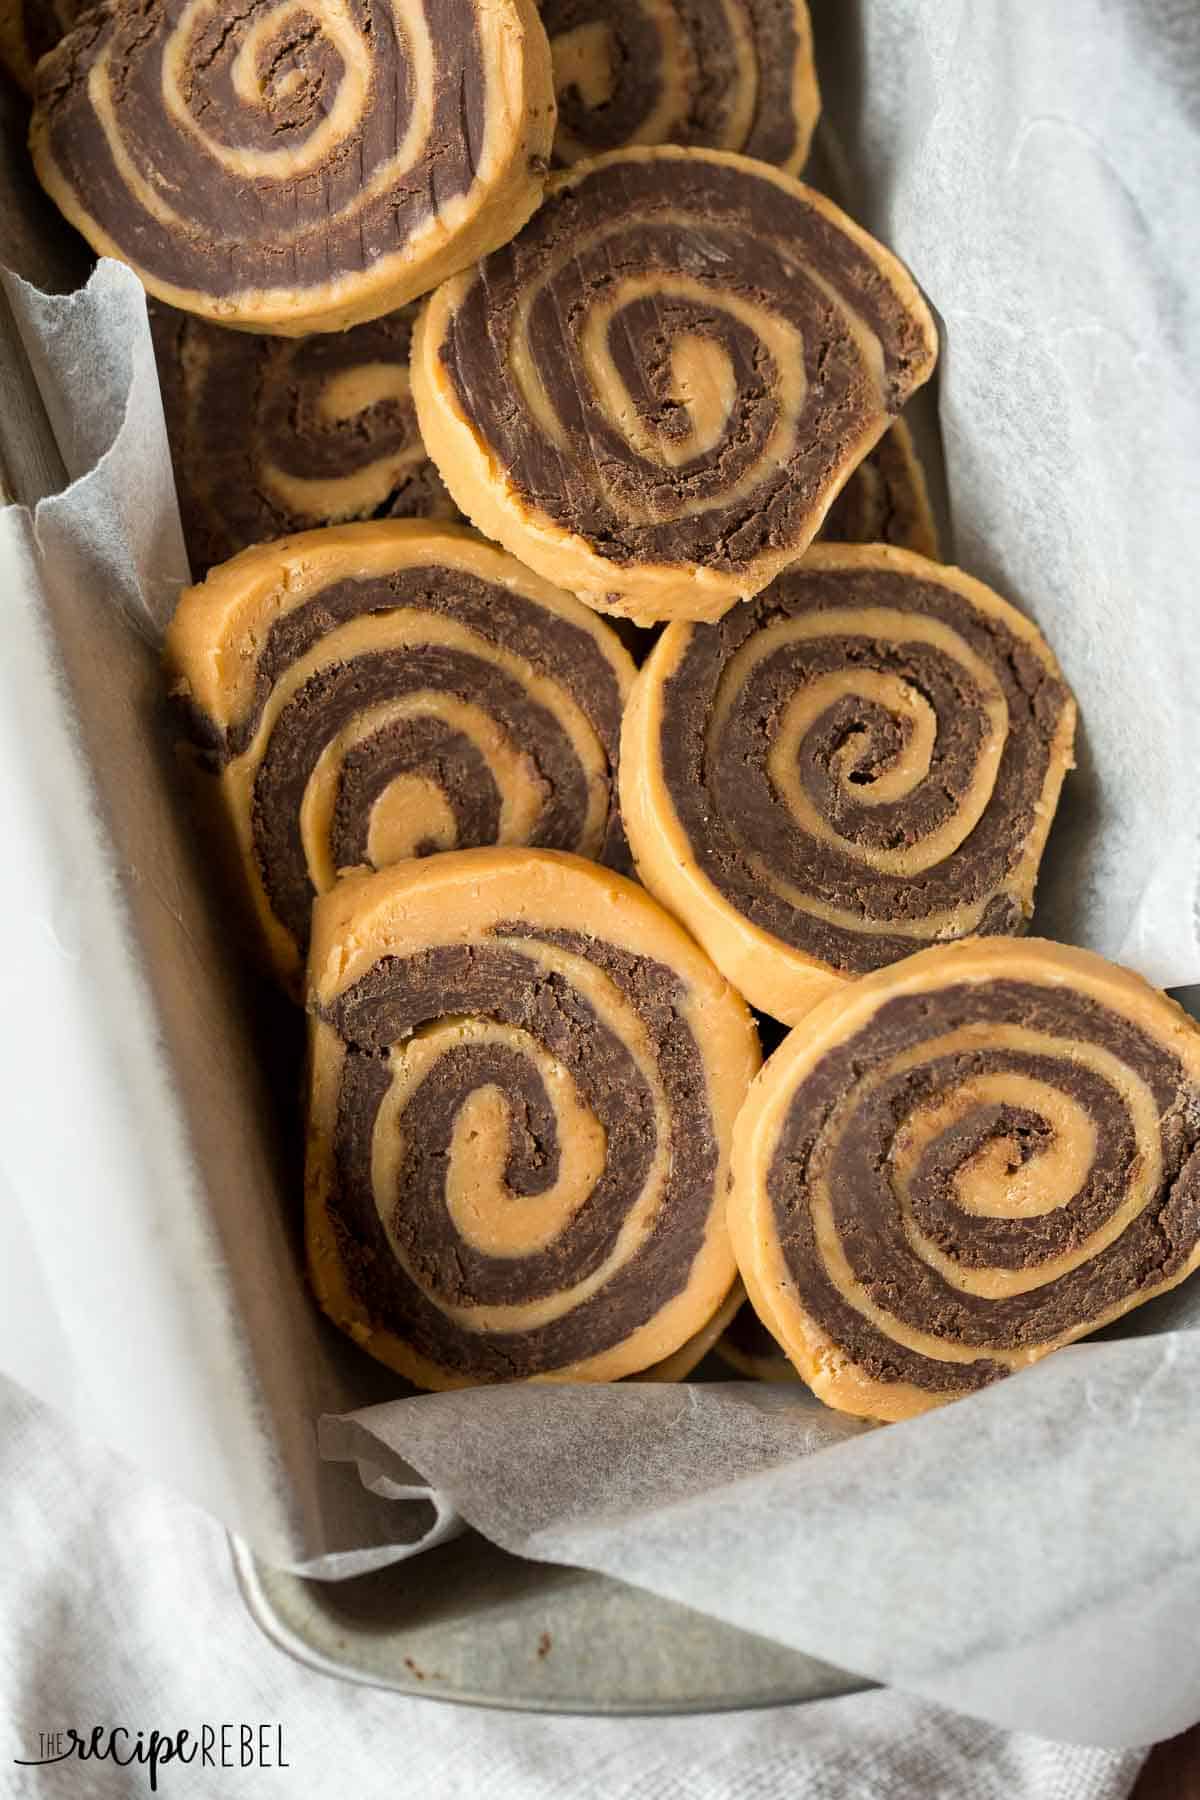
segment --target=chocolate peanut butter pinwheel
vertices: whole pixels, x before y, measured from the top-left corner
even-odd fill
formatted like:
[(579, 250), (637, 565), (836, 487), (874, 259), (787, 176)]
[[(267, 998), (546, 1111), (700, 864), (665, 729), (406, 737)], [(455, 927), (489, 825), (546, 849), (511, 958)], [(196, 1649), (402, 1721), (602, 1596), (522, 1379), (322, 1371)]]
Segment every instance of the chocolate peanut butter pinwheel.
[(408, 357), (414, 308), (409, 307), (342, 332), (292, 339), (229, 330), (151, 301), (151, 324), (186, 542), (194, 578), (252, 544), (326, 524), (371, 517), (455, 517), (455, 510), (421, 442), (409, 389)]
[(640, 674), (624, 720), (622, 810), (639, 874), (755, 1007), (790, 1024), (837, 985), (933, 943), (973, 934), (1012, 935), (1026, 928), (1040, 859), (1072, 752), (1076, 708), (1051, 651), (1030, 620), (964, 573), (896, 549), (822, 543), (754, 600), (712, 626), (668, 626)]
[(611, 1380), (659, 1366), (712, 1320), (736, 1278), (725, 1213), (732, 1123), (759, 1061), (750, 1013), (683, 931), (638, 886), (572, 855), (493, 849), (454, 853), (343, 881), (315, 905), (308, 991), (311, 1026), (307, 1233), (311, 1282), (328, 1315), (372, 1354), (424, 1388), (529, 1380)]
[(909, 430), (903, 419), (896, 421), (852, 473), (825, 517), (820, 536), (825, 541), (892, 545), (936, 560), (939, 556), (939, 543), (924, 473)]
[(1165, 995), (1093, 954), (1040, 941), (978, 940), (925, 950), (836, 994), (811, 1013), (766, 1065), (736, 1126), (730, 1219), (741, 1272), (755, 1308), (819, 1397), (846, 1412), (895, 1420), (975, 1390), (1114, 1320), (1181, 1281), (1200, 1264), (1200, 1029)]
[(716, 151), (662, 147), (630, 149), (580, 164), (552, 181), (545, 204), (513, 242), (436, 290), (421, 315), (414, 341), (412, 384), (423, 438), (460, 510), (522, 560), (598, 608), (646, 623), (667, 618), (715, 619), (799, 557), (819, 529), (835, 493), (935, 364), (936, 338), (929, 312), (904, 267), (821, 196), (766, 164)]
[(804, 164), (820, 105), (806, 0), (541, 0), (540, 12), (549, 37), (558, 106), (555, 160), (562, 165), (631, 145), (672, 143), (741, 152), (797, 174)]
[(548, 44), (532, 0), (276, 0), (250, 6), (227, 0), (111, 0), (86, 16), (39, 65), (30, 142), (38, 175), (52, 198), (97, 251), (127, 261), (159, 299), (228, 325), (285, 335), (337, 329), (388, 313), (509, 238), (538, 204), (552, 142), (555, 112)]
[(307, 945), (312, 901), (346, 869), (494, 842), (563, 848), (620, 865), (628, 857), (614, 791), (621, 715), (634, 667), (614, 633), (596, 616), (460, 526), (391, 520), (333, 527), (247, 550), (183, 594), (167, 635), (167, 662), (193, 738), (216, 771), (247, 884), (271, 958), (284, 981), (296, 981)]

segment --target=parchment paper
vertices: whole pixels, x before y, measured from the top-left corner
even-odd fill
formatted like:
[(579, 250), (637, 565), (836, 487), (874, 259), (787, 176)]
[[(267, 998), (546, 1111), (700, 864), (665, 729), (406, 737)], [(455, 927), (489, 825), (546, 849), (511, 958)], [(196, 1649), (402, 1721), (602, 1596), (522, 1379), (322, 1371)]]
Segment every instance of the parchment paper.
[[(11, 1191), (0, 1270), (0, 1364), (184, 1487), (271, 1555), (334, 1576), (419, 1549), (467, 1520), (520, 1554), (603, 1569), (836, 1663), (990, 1719), (1053, 1736), (1121, 1745), (1167, 1735), (1200, 1715), (1199, 1283), (1146, 1308), (1125, 1328), (935, 1415), (878, 1431), (839, 1419), (801, 1390), (732, 1383), (477, 1392), (376, 1403), (389, 1383), (316, 1320), (300, 1295), (291, 1181), (251, 1100), (254, 1032), (240, 1016), (220, 938), (159, 775), (138, 768), (135, 808), (122, 797), (122, 649), (87, 667), (90, 607), (148, 654), (183, 570), (139, 290), (127, 272), (103, 264), (85, 296), (60, 302), (7, 286), (73, 486), (62, 499), (0, 515), (7, 656), (0, 660), (0, 918), (20, 954), (1, 1028), (0, 1181)], [(1200, 980), (1197, 910), (1200, 644), (1191, 540), (1200, 511), (1198, 252), (1200, 13), (1173, 0), (1056, 0), (1054, 7), (989, 0), (822, 0), (815, 8), (831, 141), (860, 216), (906, 257), (939, 311), (943, 333), (939, 404), (957, 560), (1032, 611), (1057, 649), (1082, 704), (1083, 746), (1042, 877), (1041, 928), (1096, 948), (1169, 985)], [(26, 1021), (47, 995), (62, 1014), (57, 1031)], [(324, 1457), (318, 1464), (309, 1433), (322, 1411)], [(358, 1462), (370, 1496), (337, 1464)]]

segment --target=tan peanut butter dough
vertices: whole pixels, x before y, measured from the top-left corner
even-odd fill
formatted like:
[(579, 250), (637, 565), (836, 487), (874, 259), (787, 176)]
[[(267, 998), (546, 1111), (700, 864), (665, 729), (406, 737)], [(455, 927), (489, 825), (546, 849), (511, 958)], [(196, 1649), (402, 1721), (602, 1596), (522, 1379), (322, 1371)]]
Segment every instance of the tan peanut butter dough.
[(747, 1307), (744, 1285), (738, 1279), (720, 1307), (703, 1327), (685, 1342), (676, 1353), (627, 1379), (670, 1383), (685, 1380), (709, 1352), (718, 1349), (725, 1333), (741, 1310)]
[(587, 609), (460, 525), (399, 520), (335, 526), (249, 549), (183, 593), (166, 637), (166, 664), (192, 740), (213, 768), (266, 949), (282, 981), (295, 987), (300, 979), (314, 897), (332, 887), (340, 871), (489, 843), (561, 847), (623, 867), (629, 860), (615, 794), (620, 718), (635, 670), (616, 634)]
[(96, 0), (0, 0), (0, 62), (26, 92), (33, 94), (36, 63), (74, 26)]
[(851, 474), (826, 516), (820, 536), (823, 541), (890, 545), (939, 560), (940, 548), (924, 472), (906, 422), (897, 420)]
[(760, 1058), (749, 1010), (676, 923), (639, 886), (565, 853), (488, 849), (450, 854), (345, 881), (315, 904), (307, 995), (311, 1021), (307, 1193), (307, 1253), (314, 1291), (329, 1317), (373, 1355), (423, 1388), (445, 1388), (507, 1381), (608, 1381), (663, 1365), (725, 1307), (736, 1275), (725, 1216), (732, 1127)]
[(837, 491), (934, 366), (937, 336), (928, 309), (904, 267), (825, 198), (766, 164), (714, 150), (638, 147), (579, 164), (550, 182), (545, 204), (511, 244), (441, 286), (422, 310), (414, 338), (412, 376), (421, 434), (460, 511), (522, 560), (599, 609), (646, 623), (674, 618), (715, 620), (798, 558), (818, 531)]
[(1072, 753), (1076, 708), (1052, 653), (1030, 620), (965, 573), (894, 548), (820, 544), (755, 599), (712, 626), (670, 625), (641, 670), (624, 717), (622, 811), (640, 879), (680, 918), (749, 1002), (784, 1023), (794, 1023), (834, 987), (931, 943), (974, 934), (1016, 934), (1028, 924), (1040, 859)]
[(415, 308), (409, 307), (342, 332), (291, 339), (229, 330), (151, 300), (150, 319), (185, 538), (194, 579), (252, 544), (314, 527), (362, 518), (458, 516), (420, 438), (410, 394), (408, 355)]
[(736, 1125), (730, 1220), (740, 1270), (755, 1310), (820, 1399), (844, 1412), (897, 1420), (976, 1390), (1103, 1326), (1180, 1282), (1200, 1264), (1200, 1028), (1159, 990), (1092, 953), (1039, 940), (978, 939), (925, 950), (832, 995), (805, 1018), (765, 1066)]
[(554, 132), (555, 111), (548, 43), (532, 0), (341, 0), (313, 9), (289, 0), (246, 5), (227, 0), (112, 0), (86, 16), (38, 65), (30, 144), (41, 184), (96, 251), (130, 263), (149, 291), (171, 305), (229, 326), (289, 336), (336, 330), (391, 312), (513, 236), (539, 203)]
[(740, 152), (797, 174), (804, 164), (820, 106), (808, 9), (803, 0), (541, 0), (540, 11), (549, 38), (558, 107), (555, 162), (565, 164), (631, 145), (671, 143)]

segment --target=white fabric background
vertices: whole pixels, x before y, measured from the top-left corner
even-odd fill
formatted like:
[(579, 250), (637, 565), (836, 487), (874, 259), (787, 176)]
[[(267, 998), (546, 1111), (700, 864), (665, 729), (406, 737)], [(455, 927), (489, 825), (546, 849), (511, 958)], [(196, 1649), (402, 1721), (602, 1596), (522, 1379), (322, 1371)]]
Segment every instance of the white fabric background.
[(296, 1665), (259, 1636), (236, 1594), (223, 1531), (211, 1518), (90, 1440), (64, 1434), (61, 1420), (10, 1383), (0, 1381), (0, 1795), (21, 1800), (128, 1800), (149, 1790), (142, 1771), (71, 1761), (53, 1768), (18, 1769), (11, 1758), (37, 1754), (38, 1731), (123, 1722), (132, 1730), (243, 1720), (282, 1721), (288, 1770), (212, 1771), (169, 1768), (160, 1774), (159, 1793), (169, 1798), (273, 1796), (490, 1800), (818, 1800), (1124, 1800), (1136, 1777), (1142, 1754), (1065, 1746), (1000, 1731), (887, 1692), (792, 1709), (676, 1720), (616, 1721), (527, 1717), (438, 1705), (335, 1682)]

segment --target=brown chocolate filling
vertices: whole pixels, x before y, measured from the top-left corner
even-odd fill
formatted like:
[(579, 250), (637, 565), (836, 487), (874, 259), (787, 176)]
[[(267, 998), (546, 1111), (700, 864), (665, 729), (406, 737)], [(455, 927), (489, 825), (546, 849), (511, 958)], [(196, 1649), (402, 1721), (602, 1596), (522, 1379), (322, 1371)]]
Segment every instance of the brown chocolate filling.
[[(332, 377), (370, 363), (407, 367), (414, 309), (407, 308), (344, 332), (290, 340), (219, 328), (152, 300), (149, 311), (186, 542), (194, 579), (247, 546), (331, 521), (328, 512), (294, 512), (269, 483), (270, 471), (310, 480), (336, 480), (392, 458), (419, 440), (413, 405), (385, 396), (350, 417), (332, 418), (320, 409), (321, 393)], [(453, 517), (455, 510), (431, 462), (426, 459), (405, 469), (395, 486), (371, 512), (374, 517)]]
[[(796, 1088), (766, 1178), (783, 1256), (804, 1310), (873, 1380), (910, 1382), (928, 1391), (961, 1393), (1006, 1373), (985, 1351), (1038, 1345), (1160, 1284), (1181, 1268), (1200, 1235), (1200, 1096), (1171, 1052), (1131, 1021), (1082, 995), (1031, 983), (1000, 979), (986, 986), (966, 984), (891, 999), (857, 1035), (832, 1049)], [(984, 1107), (928, 1146), (913, 1186), (917, 1223), (964, 1266), (1033, 1268), (1076, 1247), (1119, 1206), (1136, 1169), (1136, 1143), (1122, 1098), (1101, 1077), (1071, 1061), (980, 1049), (933, 1061), (885, 1082), (863, 1101), (854, 1096), (859, 1081), (903, 1051), (965, 1025), (1002, 1021), (1109, 1050), (1148, 1084), (1160, 1108), (1164, 1174), (1161, 1188), (1143, 1212), (1110, 1245), (1069, 1273), (1024, 1294), (996, 1300), (961, 1293), (914, 1253), (905, 1241), (888, 1158), (895, 1134), (912, 1109), (988, 1071), (1015, 1069), (1050, 1083), (1088, 1109), (1097, 1129), (1097, 1151), (1083, 1186), (1067, 1206), (1025, 1221), (980, 1218), (955, 1210), (951, 1197), (952, 1176), (991, 1136), (1044, 1130), (1040, 1121)], [(817, 1247), (808, 1202), (808, 1178), (818, 1167), (830, 1193), (840, 1242), (863, 1289), (876, 1304), (912, 1327), (985, 1353), (970, 1363), (939, 1362), (896, 1344), (849, 1305), (827, 1275)], [(836, 1112), (838, 1137), (831, 1147), (825, 1135)]]
[(231, 726), (219, 753), (222, 761), (240, 755), (254, 738), (268, 695), (286, 671), (328, 633), (355, 617), (408, 609), (454, 618), (488, 640), (548, 672), (569, 692), (591, 722), (615, 766), (623, 704), (616, 675), (590, 632), (506, 587), (452, 566), (429, 565), (395, 570), (388, 578), (336, 581), (309, 600), (283, 614), (272, 625), (258, 660), (253, 698), (244, 716)]
[(624, 147), (635, 139), (641, 125), (661, 99), (663, 76), (663, 49), (661, 35), (641, 0), (541, 0), (540, 13), (552, 46), (555, 39), (582, 26), (599, 23), (609, 27), (614, 79), (612, 96), (597, 108), (589, 104), (574, 84), (557, 92), (558, 122), (593, 154)]
[[(1069, 695), (1040, 659), (997, 618), (977, 611), (955, 590), (885, 570), (793, 570), (715, 625), (694, 626), (680, 664), (664, 686), (661, 749), (664, 780), (699, 867), (733, 906), (756, 925), (848, 975), (890, 963), (915, 948), (912, 937), (857, 933), (803, 912), (763, 884), (748, 856), (750, 847), (790, 883), (822, 902), (876, 923), (920, 919), (932, 912), (978, 902), (1002, 884), (1024, 847), (1049, 768), (1051, 744)], [(801, 746), (799, 774), (816, 810), (847, 840), (886, 848), (918, 841), (952, 815), (969, 780), (983, 729), (980, 693), (965, 671), (923, 643), (876, 642), (866, 635), (788, 644), (761, 661), (735, 700), (718, 742), (709, 744), (708, 727), (724, 668), (753, 633), (783, 619), (845, 607), (881, 607), (944, 620), (988, 663), (1009, 706), (1009, 733), (990, 799), (978, 824), (954, 854), (915, 878), (877, 872), (799, 827), (768, 774), (767, 760), (780, 710), (804, 683), (828, 671), (856, 667), (896, 674), (922, 693), (937, 717), (937, 738), (929, 776), (904, 800), (872, 806), (856, 804), (833, 774), (832, 761), (849, 744), (862, 744), (849, 780), (866, 782), (902, 748), (903, 731), (877, 704), (847, 699), (836, 702), (814, 723)], [(1018, 903), (1001, 893), (986, 907), (979, 932), (1010, 935), (1023, 925)]]
[[(602, 1352), (622, 1342), (686, 1286), (714, 1203), (717, 1152), (701, 1055), (681, 1010), (680, 979), (665, 965), (575, 933), (511, 923), (496, 927), (496, 942), (433, 949), (407, 958), (385, 957), (323, 1012), (347, 1046), (334, 1142), (334, 1185), (329, 1207), (348, 1281), (370, 1317), (442, 1368), (477, 1379), (523, 1379)], [(387, 1196), (392, 1229), (421, 1285), (397, 1261), (377, 1210), (371, 1174), (371, 1134), (390, 1081), (386, 1050), (429, 1021), (456, 1014), (500, 1020), (528, 1032), (566, 1067), (607, 1134), (605, 1169), (595, 1188), (551, 1247), (520, 1260), (484, 1256), (457, 1236), (444, 1206), (445, 1161), (457, 1109), (485, 1082), (500, 1085), (512, 1108), (506, 1181), (516, 1194), (535, 1194), (554, 1184), (560, 1155), (554, 1111), (535, 1068), (496, 1046), (459, 1046), (441, 1058), (412, 1096), (401, 1121), (406, 1153), (395, 1193)], [(609, 1255), (630, 1205), (642, 1189), (658, 1143), (653, 1096), (629, 1050), (562, 975), (546, 970), (511, 940), (523, 937), (551, 943), (598, 966), (633, 1003), (650, 1037), (671, 1116), (671, 1165), (658, 1219), (641, 1246), (599, 1291), (549, 1324), (522, 1332), (478, 1334), (446, 1318), (441, 1305), (512, 1304), (548, 1297), (579, 1282)]]
[[(793, 0), (744, 0), (745, 10), (751, 20), (757, 51), (757, 91), (753, 122), (742, 153), (769, 163), (784, 164), (796, 155), (797, 124), (793, 101), (793, 90), (798, 47)], [(683, 10), (690, 15), (695, 11), (696, 0), (683, 0)], [(701, 65), (704, 69), (709, 54), (701, 39)]]
[[(523, 500), (618, 563), (690, 563), (736, 572), (765, 552), (808, 540), (814, 511), (841, 470), (848, 449), (877, 417), (878, 398), (841, 310), (805, 273), (806, 262), (849, 300), (883, 345), (885, 405), (897, 412), (907, 395), (912, 366), (925, 355), (924, 338), (868, 254), (806, 200), (736, 166), (628, 160), (596, 170), (552, 196), (511, 243), (487, 258), (449, 323), (439, 354), (459, 404), (512, 480)], [(707, 304), (666, 290), (657, 304), (635, 299), (610, 320), (607, 346), (626, 376), (637, 411), (649, 426), (671, 437), (679, 409), (663, 388), (672, 344), (684, 333), (714, 338), (729, 358), (738, 388), (726, 429), (712, 449), (673, 469), (636, 453), (607, 414), (581, 365), (579, 335), (590, 311), (624, 277), (681, 274), (711, 290)], [(727, 293), (764, 308), (802, 332), (807, 386), (792, 454), (731, 505), (719, 501), (765, 446), (779, 416), (777, 372), (767, 347), (724, 305)], [(532, 292), (527, 344), (566, 438), (562, 448), (551, 441), (522, 402), (507, 366), (518, 311)], [(705, 505), (692, 516), (673, 517), (683, 502)]]
[[(332, 858), (339, 869), (367, 863), (371, 810), (377, 800), (396, 777), (417, 772), (432, 780), (443, 795), (454, 818), (459, 847), (490, 845), (498, 840), (502, 799), (484, 756), (467, 736), (433, 716), (395, 721), (363, 741), (345, 757), (339, 782), (331, 836)], [(436, 849), (436, 844), (418, 845), (414, 854), (419, 857)]]
[[(306, 943), (315, 890), (309, 876), (300, 827), (302, 797), (325, 745), (356, 717), (376, 702), (430, 689), (448, 693), (483, 707), (536, 764), (547, 795), (530, 842), (532, 847), (571, 849), (582, 839), (588, 804), (587, 780), (566, 732), (550, 709), (531, 699), (521, 684), (485, 660), (431, 642), (415, 654), (386, 651), (360, 655), (312, 675), (277, 718), (255, 780), (252, 818), (255, 852), (263, 884), (275, 915), (301, 946)], [(429, 760), (422, 771), (435, 779), (444, 775), (446, 800), (468, 836), (457, 848), (472, 848), (495, 839), (474, 836), (488, 827), (489, 811), (472, 800), (479, 760), (458, 734), (446, 734), (440, 744), (425, 744)], [(350, 810), (370, 792), (360, 780), (339, 790), (337, 831), (343, 841), (359, 831), (365, 844), (370, 814)], [(393, 763), (395, 743), (380, 747), (386, 764)], [(420, 736), (409, 733), (405, 749), (416, 750)], [(418, 763), (410, 755), (404, 770), (414, 772)]]
[[(161, 280), (219, 297), (261, 288), (304, 290), (367, 267), (402, 248), (430, 215), (472, 186), (484, 136), (487, 83), (477, 22), (477, 0), (421, 0), (437, 56), (431, 126), (417, 161), (363, 206), (356, 203), (364, 187), (395, 154), (409, 123), (414, 100), (413, 73), (390, 6), (371, 0), (346, 0), (351, 17), (369, 47), (373, 64), (362, 118), (320, 168), (297, 179), (231, 174), (206, 148), (200, 136), (171, 122), (163, 98), (163, 55), (185, 12), (184, 0), (116, 0), (89, 14), (38, 69), (38, 100), (46, 115), (53, 159), (88, 211), (135, 265)], [(187, 47), (183, 97), (199, 133), (231, 150), (299, 150), (330, 113), (344, 70), (317, 8), (287, 16), (259, 54), (261, 103), (248, 106), (234, 91), (233, 66), (258, 10), (250, 0), (232, 0), (205, 19)], [(186, 231), (170, 230), (130, 194), (88, 93), (89, 75), (105, 52), (121, 138), (151, 186), (166, 185), (172, 206), (188, 215)]]
[[(540, 11), (550, 40), (593, 22), (608, 26), (614, 78), (612, 95), (599, 106), (591, 106), (573, 83), (558, 92), (559, 120), (576, 142), (595, 155), (639, 141), (645, 123), (661, 100), (663, 82), (664, 41), (644, 0), (542, 0)], [(733, 147), (766, 162), (784, 164), (795, 154), (797, 134), (792, 89), (798, 47), (793, 0), (733, 0), (752, 36), (756, 66), (756, 102), (747, 138)], [(702, 147), (727, 145), (729, 116), (738, 100), (736, 49), (726, 0), (673, 0), (694, 67), (686, 119), (672, 132), (670, 142)]]

